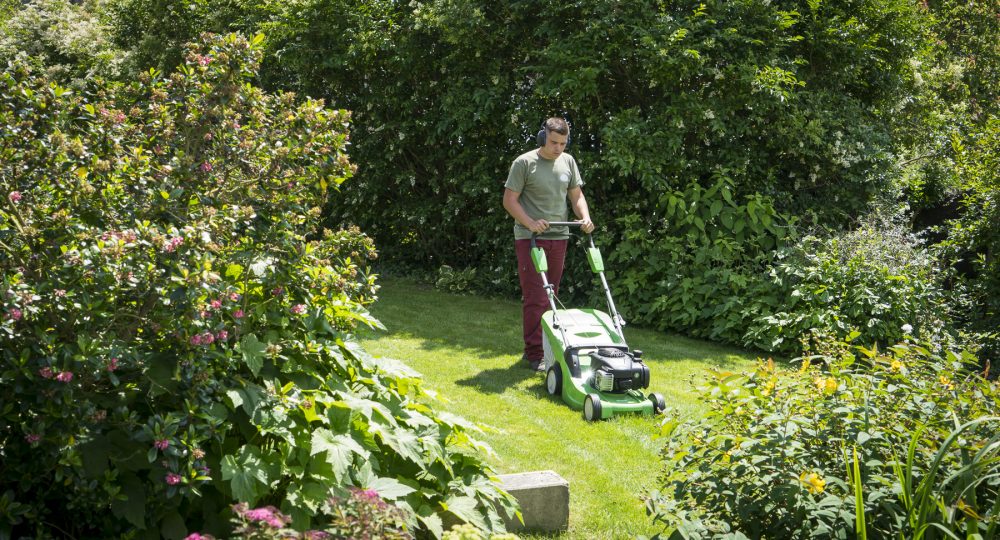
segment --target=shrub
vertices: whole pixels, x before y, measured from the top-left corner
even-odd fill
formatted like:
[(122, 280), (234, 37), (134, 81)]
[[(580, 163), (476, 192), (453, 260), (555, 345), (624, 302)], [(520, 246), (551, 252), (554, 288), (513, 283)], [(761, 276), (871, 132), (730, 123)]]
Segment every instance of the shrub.
[(215, 534), (226, 529), (225, 515), (232, 502), (275, 507), (304, 529), (323, 524), (322, 504), (348, 486), (373, 490), (403, 511), (408, 529), (442, 535), (442, 514), (487, 530), (503, 529), (497, 511), (512, 511), (513, 500), (494, 485), (470, 424), (429, 407), (417, 374), (399, 363), (369, 357), (351, 336), (357, 325), (379, 325), (365, 311), (378, 289), (367, 265), (376, 256), (370, 239), (355, 228), (322, 229), (320, 205), (354, 170), (345, 153), (349, 113), (289, 94), (268, 94), (246, 82), (257, 71), (261, 38), (211, 37), (187, 51), (185, 64), (168, 78), (153, 70), (125, 86), (96, 84), (77, 94), (17, 67), (0, 74), (0, 387), (0, 447), (3, 530), (25, 536), (65, 535), (108, 537), (137, 530), (181, 538), (189, 527)]
[(15, 58), (32, 63), (55, 79), (80, 85), (86, 80), (95, 76), (114, 77), (122, 75), (128, 54), (114, 46), (107, 37), (106, 27), (101, 17), (100, 0), (88, 0), (84, 2), (72, 2), (68, 0), (38, 0), (24, 3), (11, 13), (9, 20), (0, 22), (0, 65), (4, 67)]
[(663, 450), (662, 489), (651, 496), (647, 507), (655, 521), (665, 526), (660, 538), (857, 538), (856, 519), (860, 516), (868, 535), (878, 538), (942, 538), (941, 530), (992, 537), (1000, 521), (1000, 462), (998, 433), (1000, 418), (992, 417), (1000, 403), (1000, 387), (965, 368), (976, 360), (970, 354), (949, 352), (940, 355), (907, 340), (881, 352), (839, 343), (810, 358), (796, 371), (784, 371), (769, 360), (749, 375), (716, 372), (701, 395), (711, 409), (703, 417), (685, 421), (667, 417), (661, 431), (669, 438)]
[(780, 216), (767, 198), (757, 195), (738, 200), (731, 178), (719, 177), (708, 190), (693, 182), (686, 189), (666, 192), (659, 196), (654, 214), (663, 217), (652, 222), (643, 215), (630, 214), (619, 220), (625, 235), (609, 256), (623, 309), (641, 322), (662, 330), (682, 330), (697, 336), (738, 343), (744, 331), (745, 305), (754, 298), (745, 291), (770, 260), (772, 251), (796, 238), (795, 219)]
[(949, 300), (959, 293), (945, 291), (947, 272), (940, 270), (933, 255), (900, 226), (871, 222), (852, 231), (823, 238), (808, 236), (781, 252), (763, 279), (755, 280), (749, 292), (744, 314), (748, 323), (743, 338), (744, 344), (768, 351), (797, 354), (803, 351), (799, 336), (812, 333), (840, 340), (855, 331), (863, 332), (866, 338), (881, 344), (891, 343), (904, 338), (903, 327), (908, 325), (914, 335), (937, 342), (948, 341), (947, 332), (953, 329)]

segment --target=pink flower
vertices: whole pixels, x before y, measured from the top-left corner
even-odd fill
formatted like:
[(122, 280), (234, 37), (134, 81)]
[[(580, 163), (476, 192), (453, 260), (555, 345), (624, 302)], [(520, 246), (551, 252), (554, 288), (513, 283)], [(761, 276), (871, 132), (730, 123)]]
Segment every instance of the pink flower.
[(302, 538), (305, 540), (326, 540), (332, 538), (332, 535), (326, 532), (317, 530), (309, 530), (302, 533)]
[(182, 476), (172, 473), (170, 473), (165, 476), (165, 482), (169, 485), (176, 485), (180, 483), (182, 479)]
[(184, 540), (205, 540), (211, 537), (205, 536), (204, 536), (196, 532), (194, 532), (187, 536)]
[(18, 191), (14, 191), (9, 194), (9, 199), (12, 203), (16, 203), (20, 201), (22, 198), (22, 194)]
[(212, 344), (215, 340), (215, 336), (210, 332), (207, 332), (203, 333), (201, 338), (203, 346), (204, 345), (208, 345)]
[(16, 308), (11, 308), (9, 311), (9, 316), (12, 320), (17, 321), (21, 319), (23, 315), (22, 311), (20, 309)]
[(228, 336), (228, 331), (224, 330), (220, 330), (216, 335), (216, 339), (221, 342), (223, 342), (227, 340)]
[(212, 165), (208, 162), (206, 161), (201, 164), (200, 169), (201, 171), (206, 173), (212, 171)]
[(169, 443), (170, 444), (168, 439), (162, 439), (154, 441), (153, 446), (156, 448), (160, 450), (165, 450), (169, 447)]
[(163, 248), (164, 252), (172, 252), (176, 250), (184, 241), (184, 237), (174, 237), (167, 241)]
[(305, 312), (307, 307), (303, 304), (299, 304), (292, 306), (290, 309), (291, 313), (296, 314), (301, 314)]
[(221, 301), (217, 299), (210, 301), (210, 307), (213, 309), (220, 309), (222, 305)]
[(272, 289), (272, 295), (278, 297), (282, 296), (283, 292), (283, 288), (279, 286)]
[(199, 65), (204, 66), (206, 66), (211, 63), (212, 59), (210, 56), (201, 56), (198, 60)]
[(194, 335), (190, 338), (190, 342), (192, 345), (199, 346), (202, 344), (202, 339), (201, 335), (197, 334), (195, 335)]
[(44, 367), (39, 370), (39, 375), (44, 378), (46, 379), (50, 379), (54, 377), (54, 373), (52, 369), (49, 367)]
[(41, 436), (37, 434), (29, 434), (25, 436), (25, 440), (30, 444), (34, 444), (40, 441), (41, 440)]
[(54, 377), (57, 381), (66, 383), (72, 381), (73, 377), (73, 373), (68, 371), (64, 371), (59, 373)]
[(230, 301), (237, 302), (240, 298), (240, 296), (237, 292), (233, 292), (229, 294), (229, 297)]
[(233, 317), (237, 319), (239, 319), (243, 318), (245, 314), (244, 313), (242, 309), (237, 309), (237, 310), (233, 312)]
[(109, 361), (107, 367), (106, 366), (107, 371), (112, 372), (117, 370), (119, 366), (119, 359), (115, 357), (112, 357)]

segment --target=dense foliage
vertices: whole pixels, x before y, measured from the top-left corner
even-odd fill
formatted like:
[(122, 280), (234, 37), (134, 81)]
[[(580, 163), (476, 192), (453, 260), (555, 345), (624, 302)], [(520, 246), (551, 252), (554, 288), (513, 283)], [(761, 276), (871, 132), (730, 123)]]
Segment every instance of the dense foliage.
[[(994, 2), (978, 3), (871, 0), (860, 2), (695, 2), (494, 4), (477, 0), (398, 3), (381, 0), (314, 0), (292, 3), (260, 0), (234, 5), (217, 1), (111, 0), (107, 11), (111, 40), (145, 65), (171, 66), (180, 59), (180, 45), (201, 30), (254, 29), (268, 34), (262, 85), (335, 98), (354, 112), (353, 156), (360, 165), (358, 188), (325, 211), (331, 223), (354, 222), (373, 235), (391, 268), (433, 275), (446, 265), (446, 277), (476, 274), (473, 288), (514, 292), (509, 218), (499, 207), (499, 193), (512, 157), (532, 147), (530, 140), (543, 116), (563, 113), (574, 125), (572, 152), (581, 162), (600, 238), (629, 289), (620, 301), (625, 312), (643, 324), (743, 344), (747, 322), (760, 314), (744, 309), (753, 300), (743, 282), (768, 271), (781, 239), (772, 231), (740, 235), (731, 228), (753, 221), (760, 207), (780, 231), (794, 224), (850, 229), (868, 212), (905, 224), (914, 210), (917, 227), (937, 224), (963, 193), (978, 197), (977, 182), (957, 172), (952, 141), (976, 134), (986, 113), (996, 109), (993, 60), (998, 56)], [(582, 260), (570, 261), (564, 295), (581, 297)], [(705, 228), (690, 235), (683, 215), (700, 213)], [(655, 270), (624, 264), (638, 256), (655, 262)], [(977, 235), (962, 250), (979, 255), (983, 243)], [(731, 200), (720, 199), (719, 182), (726, 184)], [(962, 266), (961, 257), (944, 259), (942, 264)]]
[(224, 531), (231, 502), (275, 506), (301, 529), (324, 524), (324, 504), (351, 486), (370, 490), (402, 511), (408, 528), (442, 535), (442, 518), (469, 522), (484, 530), (503, 529), (498, 511), (511, 511), (512, 500), (494, 486), (468, 423), (430, 408), (417, 375), (401, 364), (369, 357), (351, 337), (357, 324), (378, 325), (363, 309), (375, 299), (376, 286), (368, 268), (376, 254), (371, 240), (355, 228), (322, 228), (320, 205), (354, 170), (345, 153), (350, 114), (289, 93), (269, 94), (248, 83), (260, 60), (260, 38), (212, 37), (186, 53), (184, 65), (168, 77), (151, 70), (127, 85), (92, 84), (75, 93), (18, 65), (0, 74), (0, 384), (1, 532), (29, 536), (59, 534), (108, 537), (132, 531), (178, 539), (192, 529), (208, 532)]
[(864, 530), (871, 538), (918, 538), (993, 537), (998, 533), (1000, 505), (1000, 417), (992, 416), (1000, 405), (1000, 386), (965, 368), (976, 361), (966, 353), (937, 354), (908, 340), (882, 351), (840, 345), (825, 351), (819, 366), (806, 361), (798, 371), (786, 372), (768, 361), (748, 376), (717, 372), (702, 393), (711, 410), (701, 418), (684, 421), (667, 417), (662, 432), (670, 436), (663, 451), (662, 489), (649, 499), (648, 510), (665, 528), (660, 538), (861, 538)]

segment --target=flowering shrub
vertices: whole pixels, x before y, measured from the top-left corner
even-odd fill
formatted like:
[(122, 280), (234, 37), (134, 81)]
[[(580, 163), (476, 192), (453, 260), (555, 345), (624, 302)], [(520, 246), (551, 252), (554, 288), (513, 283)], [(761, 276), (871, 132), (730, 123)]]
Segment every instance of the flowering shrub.
[(904, 337), (901, 327), (910, 324), (914, 335), (926, 340), (947, 344), (954, 327), (951, 307), (960, 296), (960, 291), (945, 291), (947, 271), (939, 269), (933, 256), (915, 237), (897, 225), (879, 224), (872, 222), (846, 233), (826, 238), (807, 236), (779, 253), (770, 265), (766, 275), (752, 281), (744, 306), (744, 345), (794, 355), (803, 352), (802, 336), (812, 334), (830, 336), (837, 342), (858, 330), (874, 343), (894, 343)]
[(881, 352), (840, 343), (811, 358), (827, 360), (825, 367), (806, 360), (798, 371), (783, 371), (768, 360), (749, 376), (717, 372), (702, 395), (711, 409), (703, 418), (685, 421), (667, 417), (661, 429), (669, 438), (663, 450), (662, 488), (648, 499), (648, 512), (665, 528), (659, 538), (858, 538), (862, 529), (875, 538), (917, 538), (932, 524), (935, 535), (942, 529), (987, 538), (996, 535), (1000, 497), (999, 417), (989, 417), (1000, 405), (1000, 386), (964, 369), (976, 360), (964, 352), (938, 355), (915, 343), (905, 342)]
[(186, 63), (168, 78), (153, 70), (127, 86), (96, 84), (77, 94), (17, 67), (0, 74), (0, 381), (0, 399), (0, 489), (6, 509), (0, 527), (20, 536), (46, 536), (51, 530), (79, 537), (109, 537), (141, 529), (180, 539), (192, 529), (222, 535), (228, 526), (220, 516), (233, 502), (275, 508), (301, 530), (324, 525), (323, 507), (335, 490), (350, 486), (371, 490), (400, 509), (408, 530), (424, 529), (440, 537), (443, 512), (487, 530), (503, 529), (497, 508), (511, 512), (514, 502), (492, 482), (468, 423), (429, 408), (417, 374), (394, 362), (369, 357), (350, 334), (357, 325), (379, 325), (364, 310), (375, 298), (376, 284), (366, 265), (376, 256), (371, 240), (354, 227), (332, 232), (321, 227), (320, 205), (354, 170), (345, 153), (349, 114), (291, 94), (270, 95), (246, 82), (256, 72), (261, 38), (209, 37), (187, 51)]

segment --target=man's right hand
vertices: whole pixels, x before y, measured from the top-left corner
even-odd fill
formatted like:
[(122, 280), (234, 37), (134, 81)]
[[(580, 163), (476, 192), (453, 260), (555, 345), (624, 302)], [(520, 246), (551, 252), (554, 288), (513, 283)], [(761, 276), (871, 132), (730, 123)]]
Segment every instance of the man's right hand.
[(549, 223), (545, 220), (535, 220), (527, 227), (530, 231), (536, 234), (540, 234), (549, 228)]

